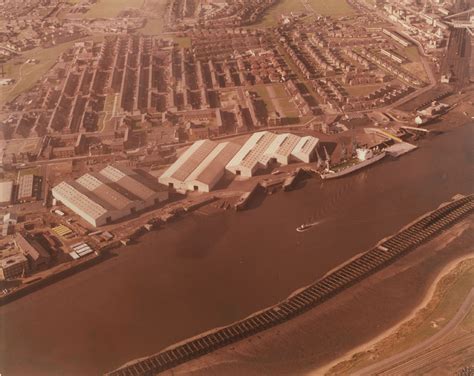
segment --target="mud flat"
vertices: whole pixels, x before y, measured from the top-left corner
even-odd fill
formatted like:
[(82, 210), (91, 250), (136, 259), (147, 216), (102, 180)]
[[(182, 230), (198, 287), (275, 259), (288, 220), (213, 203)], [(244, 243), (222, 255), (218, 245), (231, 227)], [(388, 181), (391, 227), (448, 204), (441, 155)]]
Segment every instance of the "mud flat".
[(384, 239), (374, 247), (327, 274), (321, 279), (299, 290), (283, 301), (278, 304), (256, 313), (244, 319), (223, 328), (219, 328), (170, 347), (150, 357), (133, 362), (109, 374), (116, 376), (126, 376), (130, 374), (140, 374), (145, 370), (161, 372), (202, 356), (211, 352), (255, 335), (295, 317), (316, 306), (318, 307), (329, 299), (386, 266), (417, 248), (472, 213), (474, 206), (474, 196), (468, 196), (456, 195), (453, 201), (443, 204), (437, 209), (425, 215), (406, 226), (394, 236)]
[[(446, 306), (447, 296), (451, 295), (452, 289), (457, 289), (454, 300), (458, 302), (468, 295), (465, 286), (457, 286), (460, 280), (471, 278), (474, 267), (474, 261), (473, 254), (468, 254), (452, 261), (443, 268), (433, 282), (422, 301), (414, 308), (408, 316), (391, 328), (364, 344), (354, 349), (344, 356), (320, 368), (314, 370), (310, 375), (352, 373), (364, 366), (375, 361), (383, 361), (402, 351), (409, 350), (417, 346), (421, 341), (430, 340), (438, 333), (439, 327), (436, 321), (440, 321), (444, 325), (446, 320), (445, 316), (447, 309), (442, 305)], [(466, 222), (464, 226), (460, 226), (452, 231), (452, 236), (457, 237), (472, 224)], [(456, 305), (448, 307), (454, 311), (460, 307)], [(433, 333), (428, 334), (427, 329), (428, 324)], [(429, 321), (435, 316), (439, 320)]]
[(423, 302), (442, 270), (453, 261), (473, 254), (474, 230), (471, 216), (442, 235), (419, 248), (382, 271), (375, 274), (358, 284), (344, 291), (316, 309), (309, 311), (301, 316), (243, 341), (177, 367), (163, 374), (182, 375), (186, 374), (199, 375), (262, 375), (266, 374), (281, 375), (310, 373), (316, 375), (323, 374), (324, 370), (315, 370), (339, 358), (355, 347), (366, 343), (399, 323), (412, 314), (414, 309)]

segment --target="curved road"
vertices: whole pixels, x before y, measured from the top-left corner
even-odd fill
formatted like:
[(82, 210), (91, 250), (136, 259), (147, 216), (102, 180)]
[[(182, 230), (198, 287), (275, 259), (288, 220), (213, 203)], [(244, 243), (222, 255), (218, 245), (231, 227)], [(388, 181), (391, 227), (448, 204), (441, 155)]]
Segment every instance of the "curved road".
[[(421, 361), (425, 354), (430, 352), (430, 348), (451, 333), (465, 318), (474, 304), (474, 288), (472, 288), (461, 306), (449, 323), (436, 334), (415, 346), (408, 349), (387, 359), (383, 360), (356, 372), (356, 375), (360, 376), (367, 375), (374, 375), (386, 372), (409, 363), (418, 358)], [(467, 340), (472, 341), (470, 337)]]

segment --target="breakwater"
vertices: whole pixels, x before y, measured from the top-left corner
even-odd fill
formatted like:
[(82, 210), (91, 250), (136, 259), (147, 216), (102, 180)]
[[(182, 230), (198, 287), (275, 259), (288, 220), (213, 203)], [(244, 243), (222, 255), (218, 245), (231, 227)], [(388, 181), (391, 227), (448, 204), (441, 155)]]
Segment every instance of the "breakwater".
[(115, 376), (138, 375), (151, 375), (174, 367), (185, 362), (255, 334), (292, 318), (322, 303), (336, 294), (363, 279), (393, 262), (398, 258), (411, 251), (448, 228), (471, 213), (474, 208), (474, 195), (458, 198), (423, 216), (403, 229), (395, 235), (383, 240), (371, 249), (338, 268), (313, 284), (306, 287), (282, 302), (274, 306), (261, 311), (245, 319), (228, 326), (214, 330), (169, 348), (157, 354), (129, 364), (117, 370), (106, 374)]

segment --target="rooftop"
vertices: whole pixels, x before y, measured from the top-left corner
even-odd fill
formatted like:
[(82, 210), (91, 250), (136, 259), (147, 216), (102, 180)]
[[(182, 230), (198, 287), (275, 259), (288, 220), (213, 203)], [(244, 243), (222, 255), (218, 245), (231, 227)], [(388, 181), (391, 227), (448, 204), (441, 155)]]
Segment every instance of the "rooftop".
[(60, 199), (68, 201), (68, 203), (74, 206), (80, 210), (86, 213), (92, 217), (97, 219), (107, 213), (107, 209), (92, 199), (85, 193), (86, 189), (79, 184), (75, 182), (62, 182), (53, 188), (53, 189), (58, 196), (59, 194)]
[(13, 185), (13, 181), (9, 180), (2, 180), (4, 181), (0, 181), (0, 203), (7, 203), (11, 202)]
[(100, 173), (103, 176), (140, 199), (145, 201), (156, 195), (156, 192), (148, 186), (143, 182), (141, 176), (134, 171), (130, 169), (126, 168), (122, 166), (112, 166), (110, 165), (101, 170)]
[(28, 174), (20, 177), (18, 182), (19, 184), (18, 195), (18, 199), (21, 199), (30, 197), (33, 195), (33, 191), (34, 175), (32, 174)]
[(98, 174), (93, 175), (88, 173), (82, 176), (75, 181), (86, 189), (94, 193), (98, 197), (116, 209), (124, 209), (131, 205), (132, 201), (125, 196), (118, 192), (107, 184), (107, 180), (102, 176)]
[(12, 265), (22, 263), (26, 263), (27, 261), (26, 257), (22, 254), (21, 253), (17, 253), (4, 257), (5, 258), (0, 258), (0, 268), (3, 269), (7, 268)]

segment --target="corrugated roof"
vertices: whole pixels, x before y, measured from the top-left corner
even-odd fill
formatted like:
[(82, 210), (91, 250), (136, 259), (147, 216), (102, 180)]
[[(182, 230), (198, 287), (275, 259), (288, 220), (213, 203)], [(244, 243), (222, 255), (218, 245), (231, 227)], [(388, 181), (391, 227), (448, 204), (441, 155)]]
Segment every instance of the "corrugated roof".
[(121, 210), (125, 209), (134, 203), (123, 195), (108, 185), (106, 180), (101, 176), (89, 174), (86, 174), (75, 180), (80, 184), (86, 189), (92, 192), (100, 198), (116, 209)]
[(217, 145), (212, 151), (191, 174), (187, 177), (186, 181), (198, 181), (207, 184), (213, 183), (218, 175), (222, 175), (226, 165), (233, 156), (237, 153), (240, 148), (239, 145), (230, 142), (226, 142)]
[(75, 182), (62, 182), (52, 189), (52, 190), (60, 196), (59, 200), (67, 200), (69, 202), (64, 202), (66, 205), (71, 204), (78, 208), (80, 210), (86, 213), (93, 218), (97, 219), (107, 213), (108, 209), (97, 202), (91, 198), (87, 195), (84, 188)]
[(29, 175), (24, 175), (19, 178), (18, 199), (29, 198), (33, 196), (33, 189), (34, 175), (32, 174), (27, 174)]
[(276, 137), (276, 135), (272, 133), (268, 132), (264, 132), (264, 136), (259, 139), (250, 152), (246, 154), (246, 155), (241, 162), (240, 165), (249, 168), (253, 168), (257, 163), (261, 163), (266, 165), (270, 157), (265, 155), (265, 152), (269, 146), (273, 141)]
[(255, 147), (259, 141), (268, 132), (262, 131), (264, 132), (257, 132), (253, 134), (249, 138), (234, 157), (231, 160), (227, 165), (228, 168), (236, 167), (240, 165), (245, 158), (250, 154)]
[(311, 136), (305, 136), (304, 138), (303, 136), (295, 147), (292, 152), (292, 156), (293, 155), (299, 159), (301, 159), (303, 155), (304, 156), (309, 156), (310, 153), (314, 150), (317, 145), (319, 141), (319, 139)]
[(157, 193), (153, 190), (139, 181), (138, 176), (135, 172), (131, 170), (121, 166), (108, 166), (100, 171), (100, 174), (106, 177), (106, 178), (119, 185), (124, 189), (130, 192), (137, 197), (145, 201), (155, 196)]
[(0, 181), (0, 203), (7, 203), (11, 202), (13, 185), (13, 181), (8, 180), (6, 181)]
[(288, 157), (292, 152), (295, 147), (301, 139), (299, 136), (288, 133), (279, 134), (274, 140), (268, 148), (265, 153), (266, 155)]

